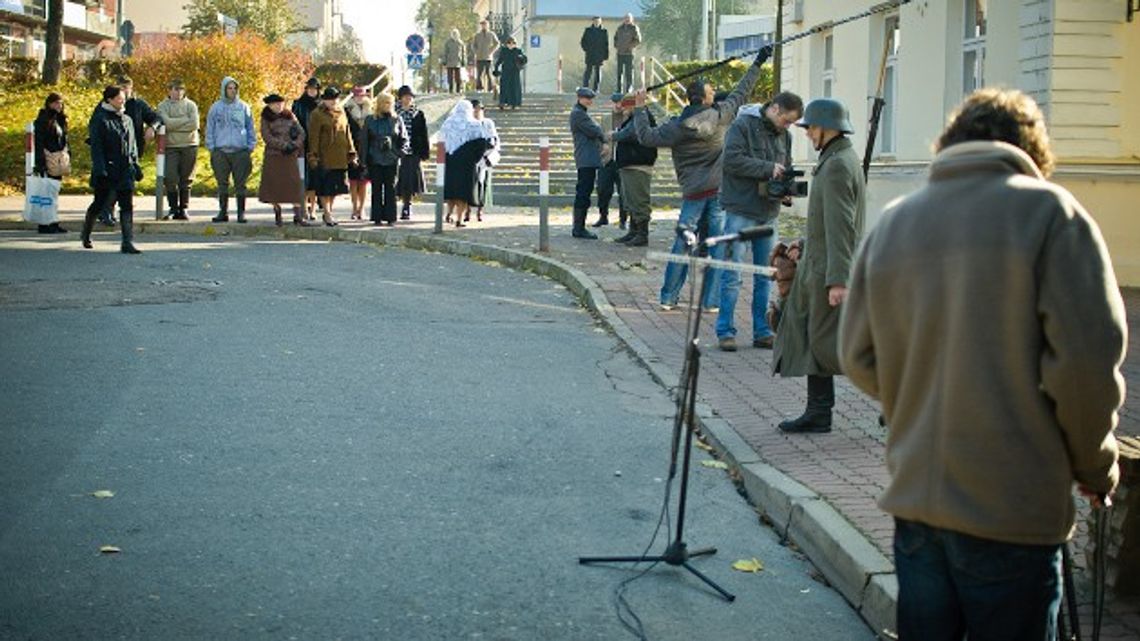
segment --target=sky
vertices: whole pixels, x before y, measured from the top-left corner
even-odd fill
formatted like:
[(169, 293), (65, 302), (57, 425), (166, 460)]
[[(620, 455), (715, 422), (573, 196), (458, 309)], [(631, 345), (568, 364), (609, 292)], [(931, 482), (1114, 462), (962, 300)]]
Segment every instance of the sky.
[(389, 64), (392, 53), (402, 57), (406, 52), (404, 44), (406, 38), (416, 30), (414, 17), (420, 0), (388, 0), (382, 3), (375, 0), (342, 0), (342, 6), (345, 22), (351, 26), (362, 40), (368, 61)]

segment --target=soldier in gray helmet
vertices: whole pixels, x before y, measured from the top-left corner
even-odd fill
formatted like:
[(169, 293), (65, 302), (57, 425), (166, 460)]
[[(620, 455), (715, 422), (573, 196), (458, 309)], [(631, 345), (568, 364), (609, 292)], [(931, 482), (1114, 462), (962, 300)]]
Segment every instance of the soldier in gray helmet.
[(803, 128), (819, 156), (810, 186), (804, 251), (783, 311), (774, 344), (773, 371), (783, 376), (807, 376), (807, 406), (801, 417), (780, 422), (778, 428), (785, 433), (821, 433), (830, 431), (834, 401), (834, 376), (841, 373), (838, 355), (838, 330), (842, 303), (846, 297), (848, 277), (865, 219), (865, 183), (860, 160), (847, 134), (854, 133), (846, 108), (839, 101), (824, 98), (810, 101), (796, 125)]

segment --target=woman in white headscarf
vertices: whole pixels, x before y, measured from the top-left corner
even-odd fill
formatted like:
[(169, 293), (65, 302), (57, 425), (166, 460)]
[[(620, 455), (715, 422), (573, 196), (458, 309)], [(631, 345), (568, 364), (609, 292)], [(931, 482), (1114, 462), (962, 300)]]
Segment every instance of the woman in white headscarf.
[(455, 212), (455, 227), (463, 227), (463, 216), (471, 204), (478, 203), (477, 194), (476, 166), (491, 143), (489, 131), (474, 115), (472, 103), (467, 100), (460, 100), (442, 125), (439, 134), (444, 143), (446, 152), (444, 194), (447, 205), (447, 223)]

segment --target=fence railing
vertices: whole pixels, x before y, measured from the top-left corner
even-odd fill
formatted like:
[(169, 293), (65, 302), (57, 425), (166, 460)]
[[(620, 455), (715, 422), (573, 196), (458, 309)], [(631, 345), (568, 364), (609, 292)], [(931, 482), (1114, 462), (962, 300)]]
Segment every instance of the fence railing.
[[(390, 84), (392, 84), (393, 74), (392, 76), (393, 68), (389, 66), (372, 81), (363, 87), (372, 95), (375, 95), (375, 87), (382, 81), (387, 78)], [(350, 93), (341, 99), (339, 104), (343, 109), (352, 98), (351, 93)]]
[[(666, 111), (671, 111), (674, 104), (682, 107), (685, 103), (684, 97), (686, 88), (655, 58), (650, 56), (646, 58), (648, 62), (648, 73), (649, 79), (648, 86), (668, 82), (669, 84), (663, 88), (663, 105)], [(675, 88), (681, 89), (679, 94)]]

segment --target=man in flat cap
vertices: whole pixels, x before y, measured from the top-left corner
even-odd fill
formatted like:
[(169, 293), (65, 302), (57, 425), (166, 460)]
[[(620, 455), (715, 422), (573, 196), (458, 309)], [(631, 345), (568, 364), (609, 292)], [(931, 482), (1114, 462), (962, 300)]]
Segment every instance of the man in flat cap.
[(607, 144), (611, 135), (588, 115), (587, 111), (596, 96), (596, 92), (588, 87), (579, 87), (576, 92), (576, 103), (571, 111), (569, 123), (574, 143), (574, 154), (577, 176), (573, 214), (572, 237), (591, 240), (598, 237), (586, 229), (585, 222), (590, 203), (591, 194), (594, 189), (598, 171), (602, 167), (603, 159), (607, 155)]

